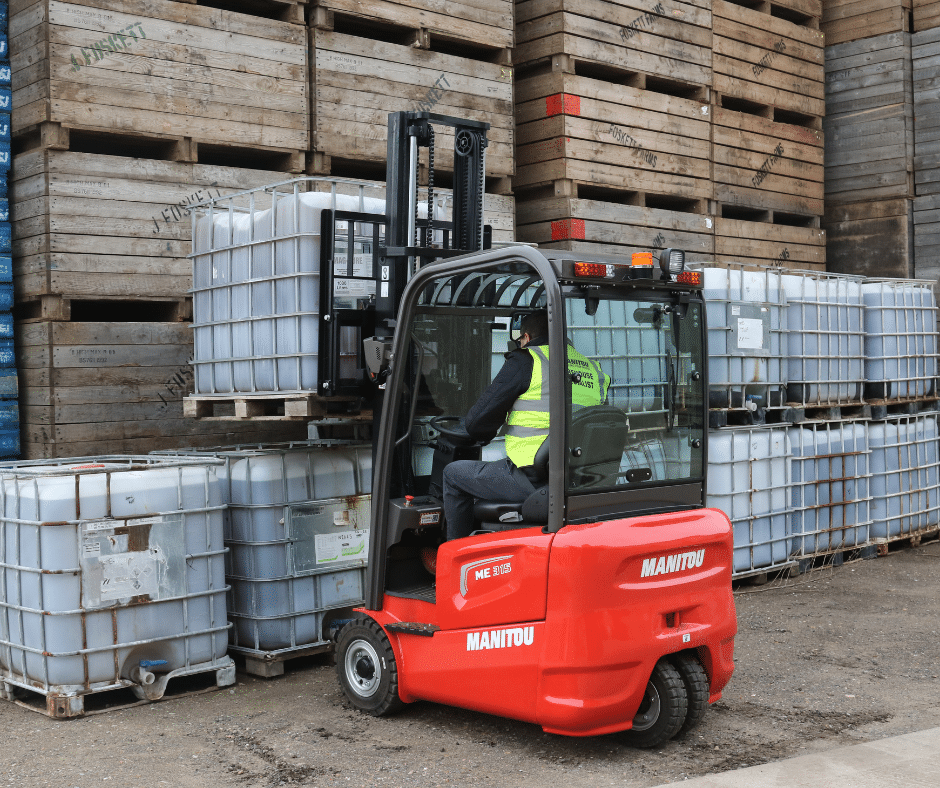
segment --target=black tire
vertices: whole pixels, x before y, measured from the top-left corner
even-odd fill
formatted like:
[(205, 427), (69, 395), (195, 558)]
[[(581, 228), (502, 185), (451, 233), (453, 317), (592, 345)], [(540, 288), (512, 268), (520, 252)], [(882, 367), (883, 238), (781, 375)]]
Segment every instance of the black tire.
[(663, 659), (656, 663), (649, 681), (644, 698), (634, 718), (634, 727), (625, 734), (628, 742), (634, 746), (644, 748), (654, 747), (672, 738), (677, 734), (686, 718), (688, 702), (684, 683), (678, 671), (669, 661)]
[(400, 710), (405, 705), (398, 695), (398, 672), (393, 650), (385, 633), (377, 623), (369, 617), (349, 623), (341, 629), (337, 639), (336, 656), (336, 668), (340, 683), (347, 698), (357, 709), (375, 716), (383, 716)]
[(671, 660), (683, 681), (687, 696), (688, 704), (685, 720), (679, 732), (684, 733), (697, 726), (704, 716), (709, 704), (710, 688), (709, 680), (706, 672), (696, 656), (688, 653), (674, 655)]

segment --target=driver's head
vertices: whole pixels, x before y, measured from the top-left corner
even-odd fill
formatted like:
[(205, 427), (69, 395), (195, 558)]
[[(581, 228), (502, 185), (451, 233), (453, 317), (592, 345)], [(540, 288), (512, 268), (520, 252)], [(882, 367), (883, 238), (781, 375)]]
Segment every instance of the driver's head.
[(528, 314), (523, 318), (521, 326), (522, 336), (519, 343), (520, 347), (524, 347), (532, 341), (542, 339), (547, 341), (548, 333), (548, 325), (547, 312), (543, 311)]

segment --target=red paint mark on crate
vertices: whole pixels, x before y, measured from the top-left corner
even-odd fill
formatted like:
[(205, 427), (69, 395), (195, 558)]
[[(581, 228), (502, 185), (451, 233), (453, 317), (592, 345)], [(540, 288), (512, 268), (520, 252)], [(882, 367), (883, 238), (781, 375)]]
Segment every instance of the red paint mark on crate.
[(563, 93), (558, 93), (546, 98), (546, 116), (549, 117), (560, 114), (573, 115), (580, 116), (580, 96)]
[(551, 235), (552, 241), (571, 239), (585, 239), (585, 221), (580, 219), (569, 219), (551, 222)]

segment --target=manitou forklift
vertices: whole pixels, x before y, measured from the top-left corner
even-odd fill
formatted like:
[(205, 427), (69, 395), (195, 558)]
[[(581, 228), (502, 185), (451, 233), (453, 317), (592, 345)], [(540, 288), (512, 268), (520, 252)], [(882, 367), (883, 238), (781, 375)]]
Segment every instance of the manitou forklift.
[[(620, 257), (513, 246), (490, 248), (482, 214), (487, 125), (419, 112), (390, 115), (385, 236), (356, 234), (375, 216), (335, 213), (327, 249), (341, 272), (369, 250), (375, 251), (376, 296), (362, 309), (336, 309), (322, 338), (321, 374), (341, 383), (339, 368), (324, 369), (344, 327), (375, 333), (363, 346), (376, 396), (371, 526), (365, 604), (337, 633), (336, 666), (345, 695), (356, 708), (374, 715), (388, 714), (413, 701), (426, 700), (535, 723), (550, 733), (584, 736), (623, 731), (636, 746), (654, 746), (695, 725), (731, 678), (736, 620), (731, 588), (732, 530), (725, 514), (705, 507), (707, 415), (704, 307), (698, 272), (688, 271), (681, 251)], [(549, 354), (550, 435), (538, 451), (535, 492), (521, 504), (476, 500), (477, 530), (468, 537), (445, 542), (441, 475), (448, 461), (504, 457), (500, 436), (484, 447), (470, 438), (460, 421), (501, 367), (499, 348), (514, 339), (524, 315), (547, 311), (550, 349), (572, 345), (611, 377), (605, 402), (591, 407), (573, 407), (566, 353)], [(435, 126), (454, 134), (453, 217), (446, 222), (433, 211)], [(429, 148), (429, 199), (420, 204), (417, 177), (421, 149)], [(430, 575), (419, 556), (427, 547), (437, 547), (436, 571)]]

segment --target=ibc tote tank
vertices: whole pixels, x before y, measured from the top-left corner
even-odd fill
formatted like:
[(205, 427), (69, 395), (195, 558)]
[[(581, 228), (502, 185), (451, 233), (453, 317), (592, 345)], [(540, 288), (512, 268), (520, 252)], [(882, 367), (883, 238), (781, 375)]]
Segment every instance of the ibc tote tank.
[(787, 399), (791, 404), (812, 406), (852, 404), (862, 402), (863, 358), (862, 278), (813, 272), (789, 272), (782, 277), (787, 303), (788, 356)]
[(792, 456), (791, 468), (792, 510), (788, 523), (792, 555), (809, 556), (858, 547), (868, 542), (871, 519), (870, 510), (870, 484), (868, 434), (867, 425), (860, 422), (828, 422), (811, 427), (804, 426), (791, 428), (789, 434)]
[(142, 699), (159, 700), (172, 677), (215, 670), (218, 686), (234, 683), (234, 666), (226, 655), (228, 632), (225, 597), (222, 490), (214, 461), (121, 456), (3, 464), (0, 468), (2, 515), (0, 522), (0, 682), (8, 696), (14, 686), (46, 694), (49, 714), (71, 717), (83, 713), (83, 695), (128, 686)]
[(733, 574), (740, 576), (768, 570), (789, 563), (789, 543), (787, 523), (790, 511), (790, 445), (786, 427), (755, 426), (710, 430), (708, 440), (708, 491), (705, 505), (722, 510), (732, 522), (734, 535)]
[(861, 289), (865, 308), (865, 362), (866, 398), (876, 400), (908, 400), (937, 397), (937, 312), (932, 283), (912, 280), (867, 280)]
[[(299, 192), (300, 183), (289, 183), (217, 200), (194, 220), (193, 289), (195, 394), (294, 392), (316, 392), (318, 385), (320, 298), (321, 212), (326, 209), (381, 214), (386, 206), (383, 199), (325, 192)], [(356, 274), (372, 278), (372, 253), (356, 256), (356, 265), (363, 267)], [(348, 336), (346, 352), (357, 354), (358, 339)], [(345, 182), (325, 182), (334, 187)]]
[(702, 266), (708, 333), (709, 389), (709, 408), (714, 409), (754, 410), (781, 406), (786, 382), (785, 349), (784, 301), (780, 272), (770, 269), (754, 270), (742, 264), (729, 263), (721, 267)]

